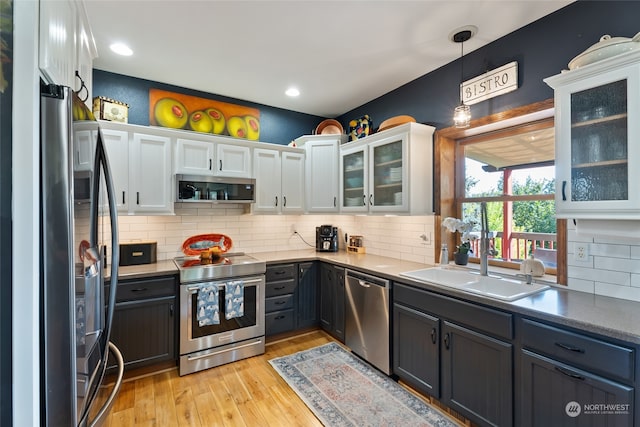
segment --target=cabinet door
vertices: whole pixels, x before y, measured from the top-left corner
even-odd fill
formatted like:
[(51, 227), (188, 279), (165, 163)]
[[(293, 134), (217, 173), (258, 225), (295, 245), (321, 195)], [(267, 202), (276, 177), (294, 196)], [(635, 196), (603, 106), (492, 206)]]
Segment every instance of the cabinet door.
[(472, 420), (481, 424), (507, 426), (513, 425), (513, 400), (512, 345), (448, 322), (444, 320), (442, 328), (442, 388), (443, 402), (453, 409), (460, 412)]
[(40, 20), (39, 67), (49, 83), (72, 87), (77, 87), (75, 80), (76, 36), (75, 32), (76, 20), (76, 2), (69, 0), (62, 1), (54, 0), (40, 0)]
[[(520, 395), (521, 410), (518, 425), (547, 427), (552, 426), (632, 426), (634, 417), (634, 392), (633, 388), (614, 382), (528, 351), (524, 349), (521, 354), (522, 384)], [(585, 413), (585, 404), (619, 404), (620, 413), (603, 413), (598, 409), (592, 413)]]
[(175, 323), (175, 296), (161, 298), (117, 303), (114, 309), (114, 315), (110, 339), (120, 350), (124, 359), (126, 369), (136, 368), (164, 361), (176, 360)]
[(173, 209), (171, 163), (171, 146), (169, 137), (134, 133), (130, 147), (130, 162), (129, 181), (131, 186), (133, 199), (130, 206), (130, 210), (135, 213), (172, 213)]
[(572, 218), (637, 218), (640, 214), (640, 180), (637, 174), (640, 157), (640, 126), (637, 121), (640, 116), (640, 78), (636, 64), (570, 83), (557, 89), (555, 93), (559, 113), (556, 122), (556, 212), (559, 217)]
[(332, 329), (334, 336), (344, 343), (345, 337), (345, 271), (343, 267), (332, 266), (335, 272), (334, 293), (334, 314), (333, 318), (334, 322)]
[(297, 304), (297, 328), (306, 328), (318, 325), (319, 315), (318, 305), (319, 293), (319, 288), (316, 276), (316, 263), (312, 262), (300, 263), (298, 267), (298, 277), (297, 296), (296, 300)]
[(328, 138), (326, 139), (310, 141), (305, 144), (306, 154), (306, 208), (307, 212), (338, 212), (339, 208), (338, 204), (339, 190), (338, 184), (339, 171), (338, 149), (340, 138)]
[(340, 209), (344, 212), (364, 212), (368, 211), (369, 200), (368, 191), (368, 151), (366, 145), (359, 144), (361, 146), (341, 150), (340, 163), (340, 169), (341, 173), (340, 182)]
[(74, 123), (74, 140), (73, 144), (74, 148), (73, 159), (74, 171), (92, 171), (94, 164), (94, 159), (96, 135), (96, 131), (79, 129), (76, 128)]
[(188, 140), (179, 138), (176, 142), (176, 173), (183, 174), (189, 174), (209, 176), (213, 175), (213, 156), (214, 144), (211, 142)]
[(393, 372), (402, 379), (421, 391), (437, 398), (440, 398), (440, 319), (399, 304), (394, 304), (393, 311), (393, 366)]
[(223, 144), (216, 144), (216, 152), (217, 164), (214, 172), (216, 176), (251, 178), (250, 158), (251, 154), (249, 147)]
[(256, 200), (252, 207), (253, 212), (272, 213), (280, 212), (282, 202), (281, 197), (281, 163), (280, 154), (278, 150), (260, 149), (256, 148), (253, 153), (254, 173), (256, 181), (255, 190)]
[(101, 131), (109, 160), (116, 199), (117, 208), (119, 212), (127, 212), (129, 207), (129, 199), (130, 195), (129, 186), (129, 133), (125, 131), (121, 131), (101, 128)]
[(334, 295), (335, 271), (330, 264), (322, 263), (320, 265), (320, 277), (319, 281), (320, 287), (320, 314), (320, 324), (323, 329), (328, 332), (332, 332), (334, 321)]
[[(76, 64), (75, 69), (77, 70), (85, 85), (86, 91), (80, 91), (79, 95), (83, 100), (86, 95), (85, 103), (92, 111), (92, 89), (93, 61), (97, 56), (97, 50), (93, 36), (90, 27), (84, 4), (83, 2), (76, 2), (77, 9), (76, 26), (76, 41), (77, 45), (75, 62)], [(76, 77), (75, 83), (78, 88), (79, 81)]]
[(373, 212), (399, 212), (408, 210), (408, 194), (406, 190), (408, 183), (408, 175), (407, 148), (408, 134), (405, 133), (388, 138), (370, 144), (368, 194), (369, 209)]
[(304, 190), (305, 182), (304, 167), (305, 157), (303, 153), (282, 152), (282, 159), (281, 185), (282, 197), (282, 213), (304, 213)]

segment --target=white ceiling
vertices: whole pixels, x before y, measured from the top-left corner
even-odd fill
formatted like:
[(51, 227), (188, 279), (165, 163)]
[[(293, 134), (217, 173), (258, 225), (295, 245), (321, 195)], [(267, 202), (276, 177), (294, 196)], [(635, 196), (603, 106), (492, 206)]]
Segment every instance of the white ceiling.
[[(478, 33), (463, 46), (466, 54), (569, 4), (574, 0), (389, 0), (367, 1), (346, 0), (230, 1), (204, 0), (84, 0), (98, 52), (93, 68), (324, 117), (335, 117), (376, 98), (460, 57), (460, 45), (450, 41), (449, 36), (455, 29), (469, 25), (478, 27)], [(129, 57), (116, 56), (107, 46), (116, 41), (128, 43), (135, 53)], [(292, 84), (302, 92), (298, 98), (289, 98), (283, 93)]]

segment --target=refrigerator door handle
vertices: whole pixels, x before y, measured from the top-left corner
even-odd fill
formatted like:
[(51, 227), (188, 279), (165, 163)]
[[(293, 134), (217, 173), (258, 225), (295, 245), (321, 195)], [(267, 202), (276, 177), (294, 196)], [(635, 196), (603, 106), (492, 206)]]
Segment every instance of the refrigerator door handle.
[[(110, 410), (121, 387), (124, 370), (124, 363), (122, 355), (118, 348), (111, 342), (108, 343), (109, 350), (114, 356), (116, 360), (118, 371), (113, 388), (107, 399), (96, 415), (95, 418), (88, 423), (86, 418), (80, 421), (79, 425), (87, 425), (90, 427), (94, 427), (101, 426), (104, 422), (109, 411)], [(84, 415), (87, 417), (88, 413)]]

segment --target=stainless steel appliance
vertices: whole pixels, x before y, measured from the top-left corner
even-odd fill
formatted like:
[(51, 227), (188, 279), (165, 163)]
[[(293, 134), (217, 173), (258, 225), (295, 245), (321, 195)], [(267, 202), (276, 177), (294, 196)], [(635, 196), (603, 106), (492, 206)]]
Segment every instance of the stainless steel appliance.
[[(41, 297), (40, 316), (41, 342), (40, 354), (41, 366), (41, 401), (43, 409), (43, 426), (73, 426), (100, 425), (119, 390), (123, 369), (122, 358), (117, 348), (109, 342), (116, 286), (112, 286), (106, 302), (104, 298), (104, 270), (106, 266), (107, 246), (111, 248), (111, 281), (117, 285), (119, 251), (116, 208), (109, 166), (98, 123), (87, 120), (72, 120), (74, 111), (86, 107), (68, 87), (41, 84), (41, 132), (40, 155), (41, 206), (40, 289)], [(118, 377), (106, 402), (98, 402), (98, 391), (104, 377), (110, 350), (118, 362)]]
[[(242, 253), (226, 254), (215, 260), (202, 260), (198, 257), (181, 257), (174, 260), (180, 272), (180, 320), (179, 347), (180, 353), (179, 374), (183, 375), (264, 353), (265, 349), (265, 281), (266, 263)], [(198, 291), (204, 286), (214, 286), (218, 293), (218, 301), (225, 301), (225, 284), (230, 281), (242, 281), (244, 285), (244, 314), (240, 317), (226, 320), (224, 304), (220, 304), (219, 324), (200, 326), (197, 316)]]
[(199, 202), (206, 201), (214, 203), (255, 203), (255, 186), (256, 180), (252, 178), (211, 177), (196, 175), (186, 175), (178, 174), (176, 177), (176, 190), (177, 188), (176, 202)]
[(337, 252), (339, 248), (338, 241), (338, 228), (331, 225), (322, 225), (316, 228), (316, 251), (323, 252)]
[(390, 352), (390, 292), (391, 286), (390, 281), (347, 269), (345, 277), (346, 306), (345, 321), (345, 344), (356, 354), (386, 374), (391, 375)]

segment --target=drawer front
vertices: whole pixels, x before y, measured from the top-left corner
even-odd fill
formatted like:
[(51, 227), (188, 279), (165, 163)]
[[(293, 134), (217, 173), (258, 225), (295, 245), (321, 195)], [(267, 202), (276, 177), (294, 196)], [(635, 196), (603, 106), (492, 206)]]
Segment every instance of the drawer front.
[(271, 283), (267, 282), (266, 289), (265, 293), (266, 297), (270, 297), (294, 293), (297, 282), (293, 279), (288, 280), (280, 281)]
[(291, 279), (294, 279), (296, 274), (296, 264), (279, 264), (277, 265), (268, 265), (266, 268), (266, 272), (265, 274), (267, 282), (275, 281), (279, 281)]
[(484, 332), (490, 335), (510, 340), (513, 339), (513, 315), (508, 313), (440, 295), (427, 291), (396, 283), (394, 287), (394, 301), (422, 312), (444, 318), (474, 330)]
[(293, 304), (294, 298), (293, 294), (288, 294), (286, 295), (278, 296), (274, 297), (266, 298), (265, 303), (265, 312), (268, 313), (293, 308)]
[(564, 330), (527, 319), (522, 319), (522, 343), (523, 347), (564, 362), (604, 375), (628, 382), (633, 380), (634, 370), (634, 350), (604, 341)]
[(294, 329), (294, 321), (293, 310), (284, 310), (277, 312), (266, 314), (265, 319), (265, 329), (266, 335), (271, 335), (284, 332), (290, 331)]
[[(162, 278), (155, 278), (118, 282), (116, 296), (116, 302), (133, 300), (154, 298), (166, 296), (176, 296), (175, 278), (171, 277), (164, 277)], [(105, 287), (107, 293), (109, 288)], [(108, 294), (105, 296), (108, 298)]]

